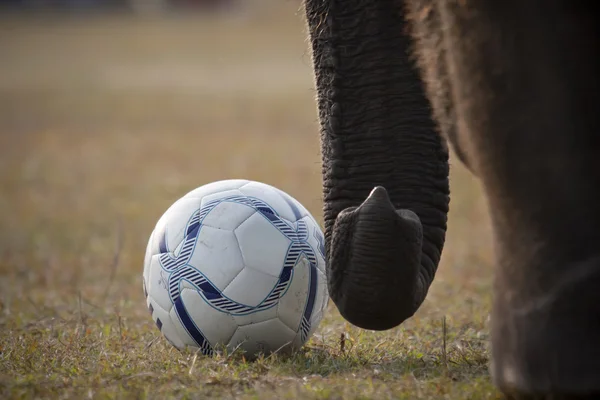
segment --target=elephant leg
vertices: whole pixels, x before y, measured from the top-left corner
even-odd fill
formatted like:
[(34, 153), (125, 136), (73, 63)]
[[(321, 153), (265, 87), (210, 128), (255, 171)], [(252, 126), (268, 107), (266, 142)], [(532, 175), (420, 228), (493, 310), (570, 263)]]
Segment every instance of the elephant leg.
[(321, 135), (323, 170), (325, 235), (326, 240), (328, 285), (331, 297), (345, 319), (362, 328), (382, 330), (394, 327), (413, 315), (424, 300), (435, 275), (445, 238), (449, 196), (448, 169), (448, 153), (432, 119), (430, 106), (416, 67), (410, 58), (411, 41), (406, 31), (403, 0), (366, 1), (362, 0), (305, 0), (305, 6), (316, 81)]
[[(408, 5), (417, 43), (417, 50), (434, 107), (451, 98), (455, 131), (447, 136), (458, 147), (481, 180), (489, 204), (494, 232), (496, 260), (492, 322), (492, 372), (495, 383), (506, 393), (517, 398), (538, 395), (540, 399), (600, 395), (600, 144), (598, 15), (591, 2), (548, 0), (408, 0)], [(444, 51), (444, 68), (428, 69), (424, 67), (432, 53)], [(448, 97), (436, 101), (435, 86), (448, 81)]]

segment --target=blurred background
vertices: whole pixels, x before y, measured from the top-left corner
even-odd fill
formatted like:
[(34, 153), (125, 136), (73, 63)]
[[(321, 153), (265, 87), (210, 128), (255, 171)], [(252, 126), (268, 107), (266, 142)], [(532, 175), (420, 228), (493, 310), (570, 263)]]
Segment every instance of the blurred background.
[[(322, 222), (321, 160), (313, 75), (301, 0), (0, 0), (0, 333), (0, 371), (0, 398), (3, 383), (17, 381), (42, 393), (51, 386), (64, 399), (63, 385), (80, 385), (85, 392), (72, 398), (88, 396), (87, 361), (107, 357), (96, 386), (118, 388), (120, 383), (104, 377), (132, 372), (114, 372), (122, 353), (136, 361), (120, 363), (163, 373), (166, 365), (176, 374), (188, 376), (186, 363), (176, 369), (164, 360), (180, 361), (162, 341), (162, 351), (146, 351), (159, 333), (147, 312), (141, 282), (144, 250), (156, 221), (173, 202), (192, 189), (215, 180), (238, 178), (257, 180), (279, 187), (299, 200)], [(442, 261), (426, 301), (417, 314), (399, 328), (370, 337), (404, 354), (406, 347), (395, 344), (404, 331), (414, 354), (431, 354), (441, 347), (441, 317), (447, 318), (452, 334), (467, 342), (460, 345), (480, 354), (467, 375), (457, 378), (471, 386), (472, 375), (487, 381), (485, 365), (486, 322), (490, 307), (492, 254), (489, 221), (479, 184), (452, 156), (449, 228)], [(332, 304), (318, 331), (327, 343), (336, 343), (348, 326)], [(410, 373), (400, 385), (414, 386), (413, 368), (401, 360), (389, 368), (394, 377)], [(211, 387), (191, 374), (186, 382), (165, 377), (167, 394), (173, 383), (211, 391)], [(77, 348), (66, 354), (62, 343), (79, 335), (81, 323), (89, 328)], [(342, 383), (357, 379), (353, 369), (348, 369)], [(380, 368), (365, 360), (364, 369)], [(137, 351), (122, 352), (124, 344)], [(438, 373), (427, 369), (418, 376)], [(59, 377), (55, 383), (49, 374)]]
[[(0, 268), (0, 326), (39, 317), (41, 305), (57, 312), (73, 310), (78, 299), (103, 315), (111, 316), (115, 309), (141, 326), (151, 326), (142, 293), (141, 280), (143, 256), (147, 240), (158, 218), (178, 197), (199, 186), (219, 179), (244, 178), (270, 183), (295, 196), (322, 222), (321, 162), (314, 84), (301, 0), (1, 0), (0, 15)], [(478, 183), (459, 163), (452, 163), (452, 198), (448, 237), (439, 273), (421, 313), (435, 319), (444, 314), (469, 324), (474, 314), (485, 320), (491, 296), (491, 251), (488, 219)], [(333, 307), (324, 332), (344, 323)]]
[(6, 8), (36, 10), (42, 10), (80, 11), (84, 10), (91, 11), (108, 11), (125, 10), (137, 12), (162, 12), (170, 10), (192, 9), (199, 10), (212, 10), (225, 8), (241, 1), (238, 0), (1, 0), (0, 4)]
[(256, 0), (170, 1), (147, 7), (152, 2), (81, 0), (77, 1), (3, 0), (0, 15), (0, 275), (0, 295), (14, 299), (37, 295), (48, 305), (81, 290), (89, 298), (106, 290), (117, 240), (122, 241), (116, 278), (110, 288), (126, 298), (135, 296), (134, 311), (145, 313), (140, 284), (143, 251), (155, 222), (171, 203), (191, 189), (218, 179), (245, 178), (267, 182), (293, 194), (319, 217), (321, 206), (319, 142), (311, 65), (299, 1)]

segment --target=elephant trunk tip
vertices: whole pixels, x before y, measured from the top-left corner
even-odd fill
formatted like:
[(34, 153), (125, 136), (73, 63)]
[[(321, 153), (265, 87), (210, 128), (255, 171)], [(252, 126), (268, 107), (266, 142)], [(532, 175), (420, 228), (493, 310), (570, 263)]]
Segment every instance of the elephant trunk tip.
[(377, 186), (373, 188), (366, 200), (367, 201), (371, 200), (374, 201), (390, 201), (390, 205), (391, 203), (387, 191), (383, 186)]
[(371, 192), (365, 201), (358, 207), (349, 208), (339, 213), (333, 228), (331, 240), (329, 262), (329, 287), (332, 298), (343, 317), (355, 325), (365, 329), (382, 330), (393, 328), (414, 314), (417, 307), (415, 300), (418, 290), (417, 277), (420, 266), (422, 241), (423, 235), (420, 220), (414, 212), (407, 210), (396, 210), (385, 188), (377, 185)]

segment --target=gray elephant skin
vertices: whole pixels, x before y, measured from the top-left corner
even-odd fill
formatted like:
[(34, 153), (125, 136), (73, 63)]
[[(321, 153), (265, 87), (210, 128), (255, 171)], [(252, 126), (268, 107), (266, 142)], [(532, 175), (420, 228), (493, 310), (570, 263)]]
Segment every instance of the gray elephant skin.
[(491, 323), (492, 378), (502, 392), (513, 398), (597, 398), (600, 393), (600, 142), (598, 14), (591, 2), (547, 0), (304, 0), (315, 74), (321, 131), (324, 214), (330, 295), (343, 317), (358, 327), (383, 331), (397, 326), (415, 313), (424, 300), (435, 275), (444, 244), (450, 196), (447, 142), (461, 160), (481, 181), (491, 214), (495, 244), (494, 293)]

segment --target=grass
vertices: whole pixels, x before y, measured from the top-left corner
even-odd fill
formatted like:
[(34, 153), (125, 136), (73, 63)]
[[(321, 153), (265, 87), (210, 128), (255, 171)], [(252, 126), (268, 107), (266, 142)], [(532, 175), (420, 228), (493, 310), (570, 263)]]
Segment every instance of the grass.
[(250, 363), (238, 354), (207, 358), (176, 351), (162, 338), (148, 314), (140, 285), (145, 244), (156, 220), (171, 203), (187, 191), (213, 180), (240, 177), (267, 182), (293, 194), (320, 220), (321, 214), (320, 160), (313, 83), (302, 18), (295, 4), (289, 3), (245, 15), (204, 17), (182, 16), (133, 19), (121, 16), (87, 17), (0, 15), (0, 239), (0, 398), (118, 398), (365, 399), (499, 399), (488, 375), (487, 323), (491, 297), (491, 245), (489, 223), (479, 185), (457, 162), (452, 165), (452, 200), (447, 242), (437, 277), (421, 310), (401, 326), (386, 332), (362, 331), (344, 322), (332, 303), (316, 334), (302, 350), (293, 356), (269, 356)]

